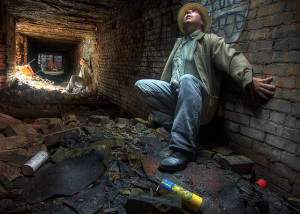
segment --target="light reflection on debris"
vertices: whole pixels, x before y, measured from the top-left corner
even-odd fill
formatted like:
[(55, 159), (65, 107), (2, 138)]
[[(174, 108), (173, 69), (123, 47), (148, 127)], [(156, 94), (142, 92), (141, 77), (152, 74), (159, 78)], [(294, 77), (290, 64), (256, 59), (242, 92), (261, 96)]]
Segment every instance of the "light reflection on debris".
[(15, 74), (16, 79), (19, 83), (28, 85), (29, 86), (34, 89), (43, 89), (47, 91), (59, 91), (62, 93), (66, 93), (65, 88), (59, 85), (55, 85), (55, 82), (43, 78), (37, 74), (33, 74), (32, 76), (23, 76), (21, 71), (17, 71)]

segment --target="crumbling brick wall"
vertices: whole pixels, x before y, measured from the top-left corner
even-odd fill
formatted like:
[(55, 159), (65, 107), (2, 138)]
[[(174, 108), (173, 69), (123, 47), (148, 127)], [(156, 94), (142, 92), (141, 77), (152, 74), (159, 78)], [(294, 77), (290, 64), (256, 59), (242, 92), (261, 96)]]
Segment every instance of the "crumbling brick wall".
[(16, 36), (16, 65), (20, 66), (26, 64), (27, 64), (27, 57), (28, 49), (27, 44), (28, 46), (27, 40), (27, 36), (19, 33), (17, 33)]
[(81, 57), (85, 57), (88, 61), (88, 64), (91, 65), (91, 61), (90, 59), (91, 55), (90, 50), (91, 43), (91, 39), (87, 37), (79, 43), (78, 44), (78, 45), (70, 50), (67, 54), (67, 66), (66, 73), (67, 73), (65, 78), (66, 80), (68, 79), (69, 80), (72, 75), (78, 75), (80, 71), (81, 67), (80, 63), (80, 59)]
[(8, 12), (4, 7), (2, 3), (0, 5), (0, 9), (1, 13), (0, 15), (1, 19), (0, 24), (0, 73), (2, 80), (6, 77), (6, 83), (9, 84), (13, 81), (14, 77), (16, 58), (15, 59), (16, 47), (16, 37), (15, 30), (16, 24), (14, 17), (8, 13)]
[[(229, 77), (225, 75), (223, 83), (222, 98), (224, 129), (224, 141), (236, 152), (245, 155), (257, 163), (255, 169), (258, 178), (262, 177), (268, 181), (270, 188), (285, 197), (295, 196), (300, 198), (299, 173), (300, 138), (299, 69), (300, 54), (299, 45), (300, 22), (299, 18), (300, 10), (299, 1), (293, 0), (282, 1), (278, 0), (238, 0), (234, 1), (202, 0), (197, 2), (205, 6), (211, 18), (212, 24), (211, 32), (223, 37), (230, 45), (243, 52), (252, 65), (256, 76), (263, 77), (272, 76), (277, 87), (274, 98), (267, 103), (256, 97), (252, 102), (249, 95)], [(179, 8), (188, 1), (134, 1), (117, 13), (111, 21), (103, 25), (99, 33), (99, 71), (97, 75), (97, 88), (99, 93), (110, 98), (114, 102), (135, 116), (146, 116), (148, 112), (144, 105), (138, 100), (134, 93), (133, 86), (137, 80), (147, 78), (159, 79), (165, 63), (177, 37), (181, 36), (176, 23), (176, 18)]]
[(3, 15), (4, 15), (3, 9), (4, 9), (2, 4), (0, 4), (0, 15), (1, 19), (0, 26), (0, 90), (5, 88), (7, 87), (6, 80), (6, 76), (5, 67), (6, 69), (5, 60), (5, 44), (3, 28), (4, 23), (4, 19)]

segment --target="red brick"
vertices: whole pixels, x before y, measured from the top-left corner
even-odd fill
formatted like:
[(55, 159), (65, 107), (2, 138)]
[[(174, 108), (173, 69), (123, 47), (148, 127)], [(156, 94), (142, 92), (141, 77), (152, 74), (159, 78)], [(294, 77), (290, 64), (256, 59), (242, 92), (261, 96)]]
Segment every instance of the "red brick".
[(278, 27), (273, 29), (272, 34), (272, 38), (285, 38), (297, 37), (299, 34), (299, 30), (300, 24), (296, 23), (295, 23), (291, 25), (286, 25), (278, 26)]
[(226, 165), (230, 166), (230, 169), (235, 172), (245, 174), (252, 173), (254, 166), (254, 162), (253, 162), (248, 158), (242, 155), (232, 155), (228, 156), (224, 156), (220, 157), (222, 161), (222, 163), (227, 163), (224, 165)]
[(295, 69), (293, 64), (277, 63), (273, 63), (266, 66), (265, 67), (264, 72), (267, 74), (279, 76), (290, 76), (294, 74), (294, 69)]
[(231, 149), (235, 152), (242, 155), (243, 153), (244, 155), (245, 149), (245, 148), (241, 146), (230, 141), (227, 141), (228, 144)]
[(269, 181), (278, 187), (279, 187), (284, 190), (286, 191), (290, 191), (291, 190), (291, 186), (288, 181), (280, 176), (275, 174), (271, 172), (267, 172), (269, 173), (266, 175)]
[(296, 78), (288, 77), (277, 77), (277, 86), (279, 87), (291, 89), (296, 87), (295, 86)]
[(296, 80), (295, 87), (296, 89), (300, 89), (300, 79), (298, 77)]
[(288, 11), (299, 10), (300, 6), (300, 1), (290, 0), (286, 0), (287, 5), (286, 6), (286, 11)]
[(274, 173), (278, 175), (291, 180), (291, 181), (300, 183), (300, 177), (299, 173), (296, 172), (292, 170), (288, 167), (278, 162), (275, 162), (270, 164), (270, 170)]
[(266, 166), (267, 164), (267, 159), (262, 155), (256, 153), (250, 150), (245, 150), (245, 151), (244, 155), (250, 159), (254, 162), (263, 166)]
[(300, 64), (296, 64), (295, 66), (294, 64), (294, 71), (296, 76), (300, 77)]
[[(265, 142), (270, 145), (283, 150), (288, 152), (291, 153), (295, 154), (297, 147), (297, 143), (280, 137), (273, 135), (267, 134), (266, 137)], [(290, 92), (289, 90), (288, 92)]]
[(21, 177), (21, 174), (19, 173), (13, 168), (5, 163), (1, 161), (0, 162), (0, 179), (1, 183), (6, 184), (7, 184), (19, 177)]
[(261, 29), (249, 32), (249, 35), (248, 36), (250, 40), (254, 40), (255, 41), (263, 39), (267, 39), (271, 37), (271, 33), (270, 29), (266, 28), (262, 28), (264, 29)]
[(281, 1), (283, 2), (279, 2), (275, 4), (263, 7), (260, 7), (258, 10), (257, 15), (260, 17), (273, 14), (277, 14), (283, 12), (285, 9), (285, 1)]

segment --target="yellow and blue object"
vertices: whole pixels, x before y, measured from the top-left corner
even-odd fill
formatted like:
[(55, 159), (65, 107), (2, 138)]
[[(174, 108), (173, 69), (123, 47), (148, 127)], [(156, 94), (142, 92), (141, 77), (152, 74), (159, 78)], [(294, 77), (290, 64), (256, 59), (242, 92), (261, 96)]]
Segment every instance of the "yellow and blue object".
[(202, 198), (195, 194), (171, 182), (166, 179), (162, 179), (162, 180), (159, 186), (160, 187), (179, 196), (183, 199), (183, 205), (194, 211), (199, 211), (200, 208), (202, 203)]

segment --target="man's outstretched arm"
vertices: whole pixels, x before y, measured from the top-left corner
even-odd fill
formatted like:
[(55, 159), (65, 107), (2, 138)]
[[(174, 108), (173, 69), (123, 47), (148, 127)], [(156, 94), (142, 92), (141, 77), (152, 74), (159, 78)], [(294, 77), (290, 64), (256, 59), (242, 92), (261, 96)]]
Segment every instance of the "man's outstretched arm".
[(254, 94), (256, 93), (261, 97), (266, 100), (268, 100), (274, 96), (274, 90), (277, 88), (273, 85), (269, 83), (274, 79), (271, 77), (270, 77), (263, 79), (257, 77), (253, 77), (253, 81), (248, 84), (247, 87), (249, 91), (252, 98), (253, 100), (254, 98)]

